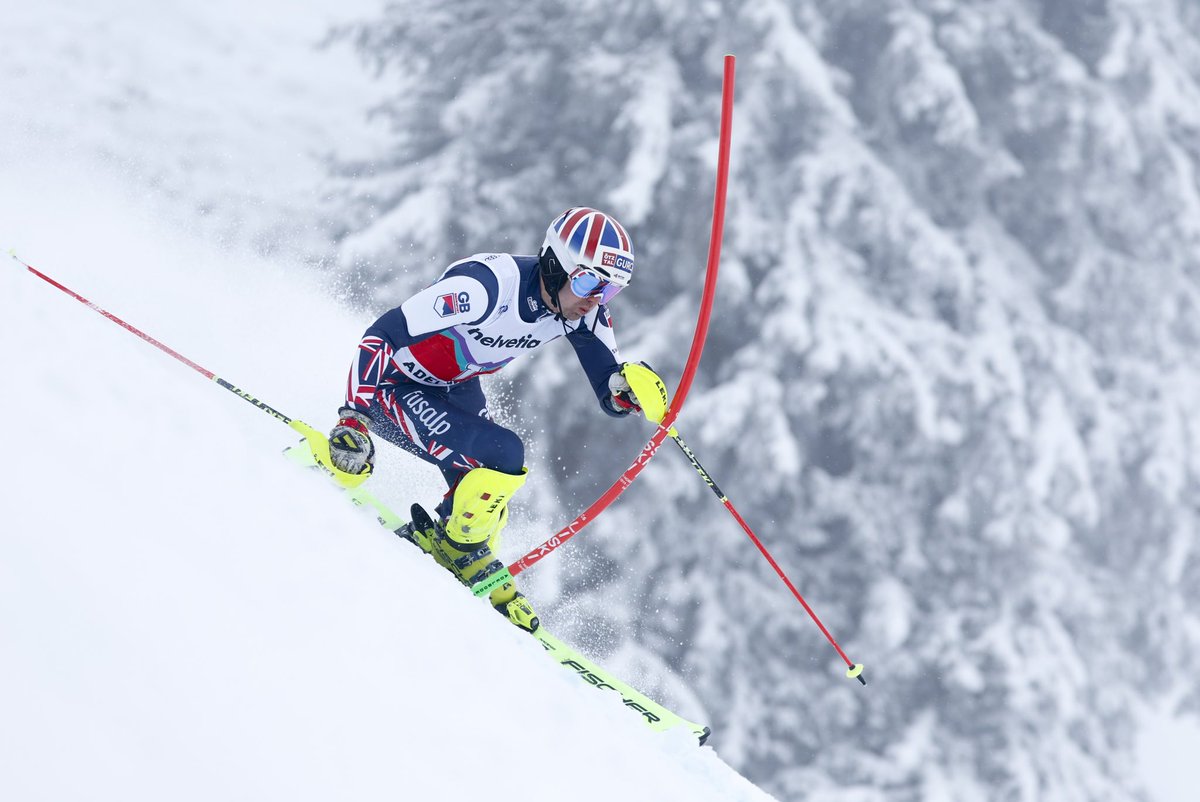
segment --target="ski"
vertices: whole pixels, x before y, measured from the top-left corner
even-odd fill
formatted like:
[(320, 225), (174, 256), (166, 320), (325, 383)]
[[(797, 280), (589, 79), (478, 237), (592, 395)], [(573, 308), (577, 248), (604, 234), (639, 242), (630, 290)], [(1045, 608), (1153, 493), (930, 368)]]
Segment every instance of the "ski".
[[(646, 724), (656, 731), (687, 729), (698, 739), (699, 746), (704, 744), (712, 733), (709, 727), (686, 719), (667, 709), (553, 635), (543, 625), (530, 635), (541, 644), (549, 657), (590, 685), (602, 690), (610, 690), (618, 694), (625, 706), (639, 713)], [(380, 525), (411, 543), (400, 531), (408, 522), (360, 486), (344, 490), (348, 499), (355, 505), (370, 508), (375, 514)], [(285, 457), (294, 464), (316, 470), (326, 470), (317, 460), (305, 441), (284, 449)]]
[[(380, 502), (361, 486), (351, 488), (342, 488), (351, 502), (356, 506), (364, 506), (370, 508), (375, 512), (377, 520), (380, 524), (394, 533), (408, 522), (396, 514), (385, 505)], [(313, 454), (306, 441), (302, 441), (284, 449), (284, 456), (290, 461), (300, 466), (316, 470), (326, 471)]]
[(623, 704), (641, 714), (646, 724), (656, 731), (664, 731), (685, 727), (697, 737), (699, 745), (704, 745), (711, 734), (710, 727), (685, 719), (652, 700), (644, 694), (621, 680), (610, 672), (549, 633), (543, 625), (531, 635), (540, 642), (550, 657), (594, 687), (613, 691), (620, 695)]

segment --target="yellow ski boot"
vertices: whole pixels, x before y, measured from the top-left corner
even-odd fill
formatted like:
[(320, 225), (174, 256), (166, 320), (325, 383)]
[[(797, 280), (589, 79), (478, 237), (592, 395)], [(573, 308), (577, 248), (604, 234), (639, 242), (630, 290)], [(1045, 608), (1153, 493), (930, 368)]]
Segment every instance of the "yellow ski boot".
[[(463, 478), (455, 492), (451, 516), (444, 526), (433, 521), (419, 505), (412, 505), (412, 523), (401, 532), (469, 587), (504, 569), (504, 565), (496, 556), (500, 533), (507, 521), (507, 504), (510, 497), (525, 481), (525, 474), (511, 475), (480, 467), (470, 472)], [(531, 632), (537, 629), (540, 622), (530, 603), (510, 580), (491, 591), (489, 599), (493, 606), (517, 626)]]

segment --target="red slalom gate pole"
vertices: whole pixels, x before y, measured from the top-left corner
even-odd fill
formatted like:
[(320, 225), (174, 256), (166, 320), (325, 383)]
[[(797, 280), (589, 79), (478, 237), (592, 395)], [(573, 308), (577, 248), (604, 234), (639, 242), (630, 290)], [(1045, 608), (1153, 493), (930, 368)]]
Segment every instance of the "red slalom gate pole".
[[(682, 378), (661, 427), (637, 456), (633, 463), (603, 495), (570, 523), (548, 540), (508, 566), (508, 575), (515, 576), (536, 563), (571, 539), (615, 500), (634, 480), (657, 451), (667, 435), (667, 430), (681, 411), (696, 372), (708, 331), (716, 285), (723, 232), (728, 178), (736, 58), (727, 54), (724, 59), (718, 160), (711, 229), (705, 282), (697, 325)], [(479, 595), (484, 592), (482, 583), (473, 589)]]

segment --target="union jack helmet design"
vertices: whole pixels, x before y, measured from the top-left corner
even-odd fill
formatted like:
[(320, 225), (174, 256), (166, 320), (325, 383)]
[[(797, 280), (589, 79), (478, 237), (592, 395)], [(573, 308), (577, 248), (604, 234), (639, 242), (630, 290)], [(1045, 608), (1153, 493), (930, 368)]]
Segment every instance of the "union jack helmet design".
[[(563, 212), (548, 227), (541, 252), (544, 279), (560, 288), (567, 275), (579, 268), (586, 268), (622, 288), (628, 286), (632, 276), (634, 257), (631, 239), (618, 221), (610, 215), (589, 207), (575, 207)], [(555, 287), (548, 286), (549, 291), (556, 291)]]

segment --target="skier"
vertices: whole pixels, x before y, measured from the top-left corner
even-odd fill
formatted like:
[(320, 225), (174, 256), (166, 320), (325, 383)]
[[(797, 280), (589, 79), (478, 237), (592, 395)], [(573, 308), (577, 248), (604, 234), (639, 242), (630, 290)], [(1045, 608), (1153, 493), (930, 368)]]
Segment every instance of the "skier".
[[(356, 475), (372, 470), (374, 454), (371, 432), (439, 467), (449, 488), (438, 508), (436, 524), (416, 505), (406, 535), (469, 586), (504, 568), (496, 556), (509, 500), (525, 481), (524, 446), (517, 434), (491, 420), (479, 376), (497, 371), (514, 359), (562, 336), (571, 343), (604, 412), (619, 418), (641, 409), (617, 349), (608, 303), (630, 282), (634, 263), (632, 243), (624, 228), (611, 216), (589, 207), (567, 209), (550, 224), (538, 257), (483, 252), (451, 264), (437, 281), (379, 318), (363, 335), (349, 378), (344, 405), (329, 436), (331, 461), (341, 470)], [(531, 605), (510, 579), (490, 593), (491, 604), (515, 624), (531, 632), (540, 625)], [(641, 365), (638, 370), (661, 386), (657, 376)]]

